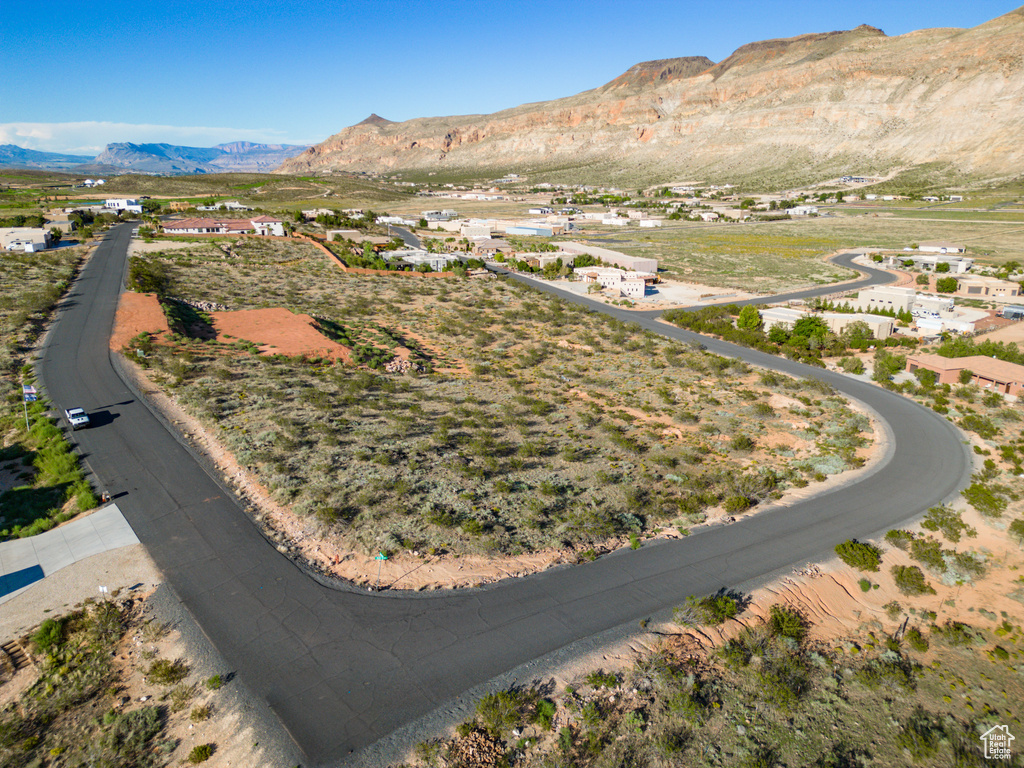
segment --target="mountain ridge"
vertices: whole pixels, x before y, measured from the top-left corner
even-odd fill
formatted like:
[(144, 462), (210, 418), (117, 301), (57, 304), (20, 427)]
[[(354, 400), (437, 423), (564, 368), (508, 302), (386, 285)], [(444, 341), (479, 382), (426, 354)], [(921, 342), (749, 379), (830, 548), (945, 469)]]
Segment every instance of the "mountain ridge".
[(931, 165), (988, 178), (1006, 178), (1024, 173), (1024, 7), (970, 29), (931, 29), (890, 37), (872, 26), (748, 43), (717, 64), (703, 56), (642, 62), (606, 84), (570, 97), (512, 107), (492, 114), (416, 118), (402, 122), (351, 126), (281, 164), (280, 173), (434, 171), (483, 174), (490, 170), (557, 170), (569, 179), (583, 170), (622, 180), (686, 178), (778, 178), (783, 176), (881, 172), (892, 168)]

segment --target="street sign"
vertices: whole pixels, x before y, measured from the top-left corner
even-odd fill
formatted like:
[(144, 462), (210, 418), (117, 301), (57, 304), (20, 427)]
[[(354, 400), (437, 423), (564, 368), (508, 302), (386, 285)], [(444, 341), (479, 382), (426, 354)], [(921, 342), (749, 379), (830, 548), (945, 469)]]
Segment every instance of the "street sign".
[(378, 560), (387, 560), (388, 558), (385, 554), (381, 552), (373, 559)]
[(25, 393), (24, 397), (25, 403), (32, 402), (37, 402), (37, 395)]

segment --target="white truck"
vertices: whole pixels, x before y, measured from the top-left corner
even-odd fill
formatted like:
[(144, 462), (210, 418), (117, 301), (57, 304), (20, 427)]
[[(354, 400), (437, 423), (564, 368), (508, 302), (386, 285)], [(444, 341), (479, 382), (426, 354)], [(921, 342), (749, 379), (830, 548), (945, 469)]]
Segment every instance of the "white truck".
[(76, 407), (64, 410), (65, 416), (68, 423), (74, 431), (75, 430), (89, 426), (90, 420), (84, 409)]

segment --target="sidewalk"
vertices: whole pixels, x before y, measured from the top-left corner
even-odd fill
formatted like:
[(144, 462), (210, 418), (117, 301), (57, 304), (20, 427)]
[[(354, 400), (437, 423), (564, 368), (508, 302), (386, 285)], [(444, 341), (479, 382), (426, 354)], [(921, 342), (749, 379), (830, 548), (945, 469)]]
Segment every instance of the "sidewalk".
[(116, 505), (112, 504), (82, 519), (39, 535), (0, 543), (0, 604), (7, 602), (46, 577), (79, 561), (110, 550), (140, 543), (138, 539)]

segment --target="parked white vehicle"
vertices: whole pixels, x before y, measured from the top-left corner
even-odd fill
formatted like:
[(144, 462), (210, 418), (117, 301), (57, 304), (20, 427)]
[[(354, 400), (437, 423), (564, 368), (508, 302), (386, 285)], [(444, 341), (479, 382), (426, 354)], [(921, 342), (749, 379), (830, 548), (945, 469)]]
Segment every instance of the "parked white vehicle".
[(65, 409), (65, 416), (69, 425), (75, 430), (89, 426), (90, 420), (83, 408), (77, 408)]

